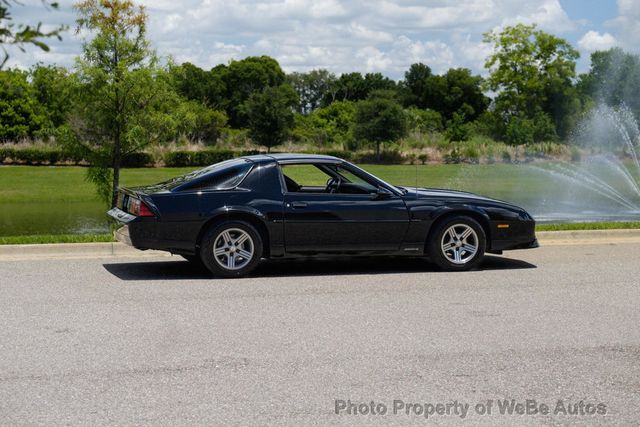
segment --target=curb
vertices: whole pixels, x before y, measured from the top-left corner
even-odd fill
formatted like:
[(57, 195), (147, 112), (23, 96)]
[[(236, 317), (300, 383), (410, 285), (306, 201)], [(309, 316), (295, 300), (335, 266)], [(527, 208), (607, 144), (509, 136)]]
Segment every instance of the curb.
[[(0, 261), (45, 258), (89, 258), (112, 257), (156, 257), (160, 256), (167, 257), (172, 255), (167, 252), (151, 250), (141, 251), (119, 242), (109, 242), (105, 243), (76, 243), (42, 244), (0, 245)], [(601, 244), (640, 243), (640, 229), (626, 229), (622, 230), (551, 231), (545, 231), (536, 233), (541, 246), (581, 245), (586, 244)]]
[(536, 235), (539, 241), (542, 246), (547, 245), (551, 246), (560, 245), (597, 244), (639, 243), (640, 243), (640, 229), (615, 229), (613, 230), (587, 230), (565, 231), (551, 231), (537, 232)]
[(11, 260), (43, 258), (86, 258), (109, 257), (171, 256), (169, 252), (151, 250), (141, 251), (134, 248), (118, 242), (105, 242), (103, 243), (71, 243), (49, 244), (0, 245), (0, 260)]

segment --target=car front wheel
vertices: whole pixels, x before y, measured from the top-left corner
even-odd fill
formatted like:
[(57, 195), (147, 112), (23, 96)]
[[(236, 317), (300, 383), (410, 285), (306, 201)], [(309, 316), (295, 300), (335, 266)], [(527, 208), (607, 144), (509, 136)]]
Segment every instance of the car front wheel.
[(227, 221), (213, 226), (206, 232), (201, 244), (200, 253), (203, 264), (216, 276), (231, 278), (246, 276), (256, 267), (262, 256), (263, 244), (260, 235), (251, 224), (241, 221)]
[(472, 269), (480, 263), (483, 259), (486, 245), (486, 237), (483, 228), (477, 221), (470, 217), (464, 216), (458, 216), (446, 220), (438, 225), (429, 243), (429, 254), (433, 262), (443, 269), (450, 271), (463, 271)]

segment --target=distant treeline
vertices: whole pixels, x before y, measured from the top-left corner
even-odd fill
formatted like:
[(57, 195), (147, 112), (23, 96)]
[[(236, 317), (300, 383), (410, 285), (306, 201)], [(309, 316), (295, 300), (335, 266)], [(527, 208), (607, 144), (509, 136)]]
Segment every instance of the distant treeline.
[[(248, 135), (258, 144), (269, 147), (281, 143), (283, 139), (313, 146), (355, 150), (372, 143), (384, 144), (411, 133), (442, 133), (448, 141), (465, 141), (473, 135), (481, 135), (512, 145), (518, 145), (544, 141), (566, 142), (580, 118), (599, 101), (615, 106), (625, 102), (636, 117), (640, 117), (640, 58), (617, 48), (592, 54), (590, 72), (579, 75), (574, 71), (578, 54), (566, 41), (528, 26), (518, 25), (484, 37), (495, 46), (494, 54), (487, 60), (488, 77), (484, 78), (464, 68), (452, 68), (442, 74), (435, 74), (427, 64), (418, 63), (411, 65), (400, 82), (378, 73), (353, 72), (337, 75), (323, 69), (286, 74), (275, 59), (267, 56), (249, 57), (205, 70), (191, 63), (171, 64), (154, 68), (152, 79), (163, 84), (153, 102), (150, 119), (145, 122), (145, 136), (151, 144), (185, 141), (215, 145), (222, 134), (231, 135), (242, 129), (253, 129)], [(37, 140), (54, 140), (63, 146), (82, 134), (84, 98), (87, 94), (85, 76), (77, 71), (49, 65), (38, 65), (28, 70), (9, 69), (0, 71), (0, 141), (7, 143)], [(294, 119), (286, 126), (270, 123), (288, 110)], [(268, 132), (284, 132), (271, 140)]]

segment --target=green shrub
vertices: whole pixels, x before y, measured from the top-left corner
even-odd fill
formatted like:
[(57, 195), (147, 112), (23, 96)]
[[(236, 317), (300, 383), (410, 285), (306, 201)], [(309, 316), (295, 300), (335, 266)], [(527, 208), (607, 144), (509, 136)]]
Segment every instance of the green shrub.
[(421, 153), (423, 154), (418, 155), (418, 159), (419, 159), (422, 165), (424, 165), (429, 159), (429, 155), (425, 153)]
[(181, 167), (202, 166), (206, 166), (237, 157), (245, 155), (252, 155), (258, 153), (255, 151), (251, 151), (239, 152), (231, 150), (220, 149), (212, 150), (192, 151), (182, 150), (165, 153), (164, 160), (166, 167)]
[(260, 154), (262, 153), (258, 150), (243, 150), (237, 155), (240, 156), (251, 156)]
[(540, 112), (535, 115), (533, 119), (534, 127), (534, 133), (533, 137), (536, 142), (545, 141), (557, 140), (558, 136), (557, 136), (555, 124), (551, 117), (547, 113)]
[(122, 161), (122, 167), (133, 168), (137, 168), (151, 166), (154, 164), (154, 160), (153, 156), (149, 153), (143, 152), (137, 152), (135, 153), (131, 153), (125, 156)]
[(57, 146), (61, 147), (63, 160), (72, 162), (76, 165), (83, 161), (85, 161), (89, 158), (90, 154), (89, 150), (79, 142), (75, 134), (68, 125), (62, 125), (53, 132)]
[(355, 153), (351, 156), (351, 160), (356, 163), (369, 163), (392, 164), (400, 164), (404, 163), (406, 159), (404, 157), (399, 151), (395, 150), (387, 150), (381, 151), (379, 161), (375, 152), (363, 152)]
[(532, 144), (534, 141), (534, 136), (536, 131), (535, 126), (532, 120), (522, 117), (516, 116), (511, 118), (507, 126), (505, 138), (507, 143), (513, 145), (519, 145)]
[(14, 152), (15, 156), (13, 160), (23, 162), (28, 165), (37, 165), (44, 164), (48, 162), (51, 164), (55, 164), (61, 156), (60, 154), (60, 150), (56, 149), (47, 149), (31, 147), (16, 149)]
[(485, 111), (473, 122), (469, 124), (471, 134), (480, 135), (491, 138), (495, 140), (501, 139), (505, 134), (504, 124), (500, 116), (493, 112), (489, 111)]
[(180, 150), (176, 151), (169, 152), (164, 155), (164, 162), (167, 167), (185, 167), (191, 165), (191, 156), (193, 152)]
[(0, 147), (0, 163), (4, 163), (7, 159), (12, 159), (12, 161), (15, 157), (15, 149), (8, 147)]
[(462, 162), (462, 156), (460, 152), (457, 148), (453, 148), (450, 152), (444, 155), (443, 159), (446, 164), (458, 164)]
[(480, 154), (477, 148), (472, 146), (467, 146), (463, 148), (461, 157), (468, 162), (476, 164), (479, 163)]
[(450, 141), (455, 142), (464, 141), (468, 140), (471, 135), (470, 131), (471, 129), (469, 125), (465, 122), (464, 115), (460, 114), (456, 112), (451, 120), (447, 121), (447, 128), (445, 134), (446, 138)]
[(231, 159), (240, 155), (240, 153), (229, 150), (225, 150), (219, 149), (217, 150), (209, 150), (197, 151), (193, 154), (192, 158), (193, 164), (189, 166), (206, 166), (214, 164), (223, 161)]
[(502, 161), (505, 163), (511, 163), (512, 160), (510, 152), (508, 150), (504, 150), (502, 153)]
[(308, 151), (305, 153), (311, 154), (315, 154), (331, 156), (337, 157), (346, 160), (352, 160), (354, 154), (350, 151), (342, 150), (311, 150), (313, 151)]
[(405, 114), (407, 118), (408, 129), (422, 133), (434, 132), (443, 130), (443, 121), (442, 116), (439, 112), (432, 110), (425, 110), (415, 107), (411, 107), (405, 110)]
[(63, 155), (62, 151), (57, 149), (52, 149), (54, 150), (49, 150), (45, 151), (47, 158), (47, 160), (50, 165), (54, 165), (62, 161), (63, 161)]

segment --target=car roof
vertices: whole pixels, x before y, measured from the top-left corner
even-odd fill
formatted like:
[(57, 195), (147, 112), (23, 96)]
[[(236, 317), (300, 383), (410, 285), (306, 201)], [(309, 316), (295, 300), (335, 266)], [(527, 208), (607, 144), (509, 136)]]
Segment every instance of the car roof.
[(314, 162), (315, 161), (330, 162), (335, 163), (344, 161), (341, 159), (333, 156), (313, 154), (293, 153), (275, 153), (271, 154), (265, 154), (246, 156), (247, 159), (257, 162), (272, 161), (274, 160), (278, 162), (301, 161), (301, 162), (308, 161)]

